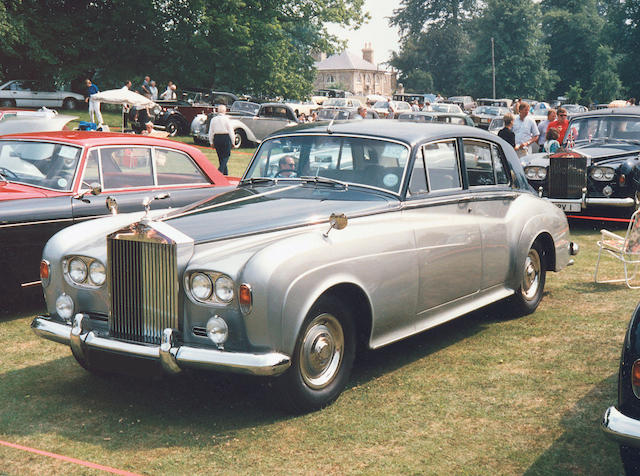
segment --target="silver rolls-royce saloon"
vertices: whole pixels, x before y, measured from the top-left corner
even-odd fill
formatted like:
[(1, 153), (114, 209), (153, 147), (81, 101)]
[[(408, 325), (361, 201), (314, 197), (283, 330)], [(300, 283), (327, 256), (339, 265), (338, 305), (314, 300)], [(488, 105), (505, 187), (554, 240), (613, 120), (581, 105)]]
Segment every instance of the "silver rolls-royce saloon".
[(336, 399), (347, 384), (358, 344), (375, 349), (440, 324), (496, 301), (503, 301), (511, 316), (535, 311), (542, 297), (547, 271), (559, 271), (571, 263), (577, 248), (570, 240), (568, 224), (563, 212), (530, 188), (514, 150), (494, 135), (473, 127), (365, 120), (301, 126), (272, 134), (261, 143), (237, 188), (175, 211), (122, 214), (69, 227), (51, 238), (44, 251), (40, 272), (49, 314), (35, 318), (31, 327), (39, 336), (68, 345), (79, 364), (91, 371), (118, 371), (117, 361), (142, 362), (172, 374), (191, 367), (274, 377), (273, 386), (291, 410), (301, 412), (319, 409)]

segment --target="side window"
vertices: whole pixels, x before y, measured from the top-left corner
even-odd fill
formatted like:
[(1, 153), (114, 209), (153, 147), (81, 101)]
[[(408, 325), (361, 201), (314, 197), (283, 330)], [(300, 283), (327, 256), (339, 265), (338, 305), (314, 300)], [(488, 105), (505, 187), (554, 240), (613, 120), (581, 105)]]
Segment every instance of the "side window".
[(493, 164), (491, 151), (491, 147), (489, 143), (466, 139), (463, 141), (464, 153), (464, 160), (470, 187), (479, 186), (495, 185), (496, 182), (493, 170)]
[(186, 184), (199, 183), (210, 183), (202, 172), (188, 155), (181, 152), (166, 149), (154, 148), (157, 179), (158, 185)]
[(429, 187), (431, 191), (453, 189), (457, 189), (461, 188), (461, 184), (455, 141), (452, 140), (428, 144), (423, 147), (425, 165), (427, 169)]
[(508, 174), (504, 165), (503, 154), (500, 148), (496, 145), (492, 143), (492, 151), (493, 165), (495, 173), (496, 179), (497, 184), (509, 184)]
[(426, 177), (426, 172), (424, 164), (423, 151), (420, 151), (416, 156), (409, 184), (409, 189), (408, 191), (410, 196), (415, 197), (419, 196), (428, 192)]
[(80, 188), (88, 188), (91, 184), (96, 183), (102, 184), (100, 179), (99, 162), (99, 157), (98, 152), (95, 148), (89, 152), (86, 163), (86, 167), (84, 172), (83, 181)]
[(143, 147), (109, 147), (100, 149), (104, 189), (114, 189), (150, 186), (154, 185), (152, 169), (151, 152), (149, 148)]

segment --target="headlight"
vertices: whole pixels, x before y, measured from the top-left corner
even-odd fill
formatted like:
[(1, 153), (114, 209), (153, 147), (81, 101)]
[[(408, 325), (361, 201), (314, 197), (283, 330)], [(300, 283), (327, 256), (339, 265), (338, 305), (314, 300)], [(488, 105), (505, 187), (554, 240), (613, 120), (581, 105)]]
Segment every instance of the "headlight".
[(525, 174), (529, 180), (545, 180), (547, 173), (547, 169), (544, 167), (535, 166), (525, 167)]
[(72, 298), (64, 293), (59, 295), (57, 299), (55, 304), (56, 310), (59, 316), (65, 320), (69, 321), (73, 315), (74, 308), (74, 304)]
[(100, 286), (106, 281), (106, 271), (104, 266), (100, 261), (94, 260), (89, 267), (89, 275), (90, 279), (95, 285)]
[(192, 293), (197, 299), (202, 300), (206, 300), (210, 297), (212, 293), (213, 285), (211, 280), (207, 274), (201, 273), (194, 273), (191, 278), (190, 288)]
[(611, 168), (607, 167), (595, 167), (591, 169), (590, 175), (593, 180), (600, 181), (610, 181), (614, 178), (615, 174), (615, 170)]
[(225, 276), (221, 276), (215, 280), (214, 288), (215, 294), (218, 299), (223, 302), (229, 302), (233, 299), (234, 295), (234, 283), (229, 277)]
[(84, 283), (87, 277), (87, 265), (82, 259), (78, 258), (74, 258), (70, 260), (68, 267), (68, 272), (69, 276), (75, 284), (80, 284)]

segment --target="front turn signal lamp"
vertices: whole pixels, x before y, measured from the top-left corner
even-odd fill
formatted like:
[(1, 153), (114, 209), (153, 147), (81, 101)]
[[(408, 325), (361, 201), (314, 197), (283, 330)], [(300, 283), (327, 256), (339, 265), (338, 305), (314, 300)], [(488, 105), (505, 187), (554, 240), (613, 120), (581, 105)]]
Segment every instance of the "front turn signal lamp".
[(50, 279), (50, 263), (46, 260), (42, 259), (40, 263), (40, 279), (43, 287), (47, 287), (49, 285)]
[(246, 315), (250, 313), (252, 309), (253, 299), (251, 285), (244, 283), (239, 287), (238, 294), (238, 299), (240, 307), (242, 313)]
[(640, 398), (640, 358), (633, 363), (631, 373), (632, 388), (634, 393), (637, 398)]

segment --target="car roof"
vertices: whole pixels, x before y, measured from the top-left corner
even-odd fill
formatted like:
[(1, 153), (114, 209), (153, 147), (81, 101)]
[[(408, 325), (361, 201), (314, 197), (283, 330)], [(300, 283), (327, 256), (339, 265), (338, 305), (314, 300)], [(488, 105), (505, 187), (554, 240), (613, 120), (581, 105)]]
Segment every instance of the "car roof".
[(575, 113), (570, 116), (572, 120), (577, 118), (589, 116), (597, 116), (620, 115), (640, 115), (640, 106), (629, 106), (627, 107), (609, 108), (601, 109), (578, 113)]
[(152, 136), (132, 134), (105, 132), (83, 131), (51, 131), (49, 132), (19, 133), (0, 136), (0, 139), (22, 139), (63, 142), (74, 145), (89, 147), (103, 145), (135, 145), (162, 146), (187, 151), (197, 150), (195, 147), (176, 141)]
[(430, 140), (440, 139), (450, 137), (465, 137), (482, 138), (496, 141), (495, 135), (481, 129), (469, 126), (438, 123), (420, 123), (404, 122), (393, 120), (366, 119), (355, 121), (335, 122), (331, 124), (327, 122), (301, 125), (276, 132), (268, 137), (293, 134), (342, 134), (366, 136), (397, 140), (410, 144), (414, 144)]

